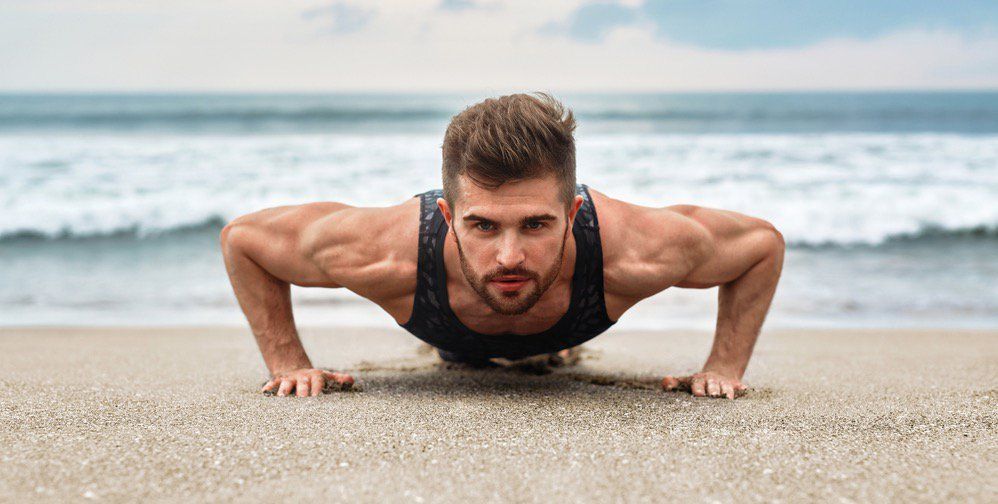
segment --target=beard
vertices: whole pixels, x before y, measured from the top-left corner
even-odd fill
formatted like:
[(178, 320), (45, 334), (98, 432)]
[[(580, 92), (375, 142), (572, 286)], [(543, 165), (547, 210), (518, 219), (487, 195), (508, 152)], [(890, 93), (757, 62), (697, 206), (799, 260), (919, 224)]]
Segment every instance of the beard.
[[(562, 264), (567, 238), (568, 227), (566, 223), (556, 262), (543, 274), (520, 268), (509, 270), (501, 267), (484, 275), (479, 278), (476, 272), (472, 270), (463, 252), (460, 242), (455, 233), (462, 273), (475, 292), (481, 297), (492, 310), (503, 315), (520, 315), (532, 308), (558, 277)], [(530, 279), (523, 288), (512, 292), (493, 292), (489, 287), (493, 279), (507, 275), (512, 275), (525, 277)]]

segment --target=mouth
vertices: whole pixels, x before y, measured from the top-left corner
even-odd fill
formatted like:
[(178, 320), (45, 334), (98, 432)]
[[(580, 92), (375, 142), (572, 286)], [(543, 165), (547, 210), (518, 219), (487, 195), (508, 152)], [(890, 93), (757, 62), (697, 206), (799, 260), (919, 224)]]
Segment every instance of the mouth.
[(517, 291), (529, 282), (531, 278), (519, 276), (503, 276), (492, 280), (491, 282), (504, 292), (510, 292)]

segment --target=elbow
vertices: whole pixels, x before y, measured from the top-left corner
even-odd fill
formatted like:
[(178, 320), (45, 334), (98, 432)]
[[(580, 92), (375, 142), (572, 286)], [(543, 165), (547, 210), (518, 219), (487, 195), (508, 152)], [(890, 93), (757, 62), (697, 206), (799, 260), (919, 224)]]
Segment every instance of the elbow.
[(781, 271), (786, 248), (786, 242), (784, 237), (780, 231), (776, 229), (773, 225), (767, 222), (766, 225), (766, 244), (767, 256), (775, 265), (777, 271)]
[(239, 249), (245, 235), (246, 227), (239, 219), (235, 219), (222, 228), (219, 237), (219, 243), (224, 256), (229, 256), (235, 251)]
[(784, 237), (780, 231), (770, 224), (769, 227), (769, 231), (771, 235), (771, 240), (773, 244), (774, 249), (778, 251), (781, 256), (784, 253), (786, 248), (786, 242)]
[(219, 237), (219, 243), (224, 253), (232, 240), (232, 236), (234, 232), (236, 226), (234, 221), (224, 226), (221, 231)]

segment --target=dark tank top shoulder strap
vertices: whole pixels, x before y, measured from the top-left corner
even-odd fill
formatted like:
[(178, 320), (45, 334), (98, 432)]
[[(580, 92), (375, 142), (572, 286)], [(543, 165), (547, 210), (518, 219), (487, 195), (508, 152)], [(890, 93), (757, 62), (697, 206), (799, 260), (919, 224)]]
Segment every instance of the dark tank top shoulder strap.
[(428, 314), (432, 318), (434, 313), (440, 313), (440, 301), (437, 297), (437, 287), (436, 256), (438, 252), (443, 250), (442, 243), (437, 243), (446, 237), (446, 233), (441, 233), (441, 227), (447, 225), (435, 201), (443, 196), (443, 189), (432, 189), (413, 196), (420, 198), (420, 214), (417, 262), (417, 280), (412, 313), (408, 321), (400, 325), (411, 332), (420, 324), (425, 322)]
[(587, 332), (601, 328), (600, 332), (616, 322), (610, 319), (605, 306), (604, 278), (602, 246), (598, 216), (587, 185), (579, 183), (577, 193), (585, 198), (575, 219), (573, 230), (579, 252), (578, 261), (581, 256), (583, 269), (580, 273), (583, 280), (583, 287), (576, 310), (576, 324), (572, 329)]

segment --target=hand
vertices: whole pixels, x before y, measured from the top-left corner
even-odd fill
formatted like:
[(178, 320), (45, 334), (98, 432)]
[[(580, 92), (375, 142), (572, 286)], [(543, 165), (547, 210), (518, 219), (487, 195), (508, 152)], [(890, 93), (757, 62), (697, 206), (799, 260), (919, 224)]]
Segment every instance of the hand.
[(342, 390), (349, 390), (354, 384), (353, 377), (345, 373), (338, 373), (319, 369), (303, 368), (294, 370), (278, 373), (262, 387), (261, 392), (273, 394), (276, 386), (277, 390), (276, 396), (285, 396), (291, 394), (293, 390), (297, 397), (317, 396), (322, 393), (326, 386), (334, 386)]
[(747, 388), (739, 379), (727, 377), (715, 372), (701, 372), (690, 376), (680, 377), (666, 376), (662, 381), (663, 390), (670, 391), (677, 390), (686, 391), (697, 397), (725, 397), (733, 399), (744, 394)]

